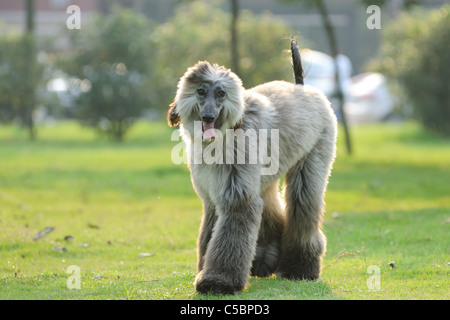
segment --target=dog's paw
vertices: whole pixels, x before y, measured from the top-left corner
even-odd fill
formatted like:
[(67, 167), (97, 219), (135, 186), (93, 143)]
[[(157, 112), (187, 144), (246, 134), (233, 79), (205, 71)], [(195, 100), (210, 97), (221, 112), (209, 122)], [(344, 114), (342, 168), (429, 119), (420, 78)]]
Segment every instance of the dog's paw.
[(259, 245), (256, 251), (256, 255), (254, 261), (252, 262), (251, 275), (259, 277), (267, 277), (273, 274), (276, 270), (278, 266), (279, 262), (279, 251), (276, 245), (267, 245), (263, 246)]
[(254, 260), (253, 263), (251, 271), (251, 275), (253, 276), (260, 277), (268, 277), (274, 273), (276, 269), (276, 265), (275, 267), (269, 264), (264, 260)]
[(306, 261), (304, 260), (299, 261), (291, 262), (287, 264), (286, 263), (282, 263), (276, 273), (277, 277), (286, 279), (291, 280), (315, 280), (319, 278), (321, 273), (321, 263), (320, 258), (316, 258), (318, 259)]
[(320, 277), (320, 271), (312, 272), (291, 271), (285, 271), (281, 270), (276, 272), (277, 278), (281, 278), (289, 280), (307, 280), (311, 281), (316, 280)]
[(230, 276), (224, 274), (206, 273), (202, 270), (197, 276), (194, 285), (197, 292), (204, 294), (209, 294), (207, 293), (216, 294), (233, 294), (244, 289), (246, 282), (240, 281)]

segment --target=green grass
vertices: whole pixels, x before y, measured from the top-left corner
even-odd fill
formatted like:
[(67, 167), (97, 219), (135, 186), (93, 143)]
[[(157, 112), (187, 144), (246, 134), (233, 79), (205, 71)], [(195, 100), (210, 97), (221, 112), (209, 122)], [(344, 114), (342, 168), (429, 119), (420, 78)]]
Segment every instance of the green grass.
[[(251, 278), (247, 289), (233, 296), (206, 296), (197, 294), (192, 285), (196, 270), (196, 238), (201, 216), (201, 205), (191, 186), (189, 173), (185, 165), (175, 166), (170, 159), (171, 149), (177, 142), (170, 141), (171, 130), (162, 123), (139, 123), (133, 127), (124, 144), (111, 143), (72, 122), (39, 128), (39, 139), (35, 142), (27, 141), (25, 132), (14, 126), (0, 126), (0, 299), (303, 299), (449, 299), (450, 141), (425, 132), (416, 124), (381, 124), (352, 128), (352, 134), (355, 153), (351, 156), (346, 155), (342, 137), (338, 140), (338, 154), (326, 197), (327, 206), (324, 228), (329, 241), (321, 279), (315, 282)], [(66, 269), (71, 265), (78, 265), (81, 273), (81, 289), (68, 290)], [(379, 291), (369, 291), (367, 268), (372, 265), (379, 267), (381, 286)], [(32, 240), (37, 232), (51, 226), (56, 228), (40, 240)], [(66, 251), (55, 251), (54, 247), (65, 247)], [(149, 257), (139, 257), (139, 253), (150, 253)], [(66, 236), (73, 236), (73, 241), (64, 240)], [(395, 268), (388, 266), (394, 260)]]

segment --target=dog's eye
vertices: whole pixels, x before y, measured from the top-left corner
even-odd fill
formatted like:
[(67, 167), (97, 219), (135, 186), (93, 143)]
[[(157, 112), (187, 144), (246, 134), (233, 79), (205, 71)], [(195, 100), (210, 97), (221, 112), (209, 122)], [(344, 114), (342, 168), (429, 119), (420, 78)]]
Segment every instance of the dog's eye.
[(225, 92), (221, 90), (222, 91), (218, 91), (217, 94), (218, 97), (221, 98), (225, 97), (226, 93)]
[(200, 88), (198, 89), (197, 90), (197, 94), (201, 96), (204, 96), (206, 92), (205, 91), (204, 89)]

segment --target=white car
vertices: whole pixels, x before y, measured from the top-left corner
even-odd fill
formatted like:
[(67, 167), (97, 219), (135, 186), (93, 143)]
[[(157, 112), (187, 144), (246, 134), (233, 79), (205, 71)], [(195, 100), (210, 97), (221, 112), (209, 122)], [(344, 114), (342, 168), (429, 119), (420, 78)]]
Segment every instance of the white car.
[(349, 124), (354, 124), (376, 122), (385, 121), (392, 113), (394, 104), (389, 90), (385, 76), (379, 73), (362, 73), (351, 78), (347, 99), (344, 108), (347, 120)]
[[(393, 104), (392, 97), (388, 88), (386, 79), (381, 73), (364, 73), (351, 77), (352, 71), (352, 64), (347, 56), (340, 54), (337, 58), (337, 63), (340, 73), (340, 84), (345, 103), (344, 108), (346, 119), (349, 124), (353, 124), (375, 122), (386, 120), (391, 114), (393, 109)], [(330, 99), (333, 109), (340, 121), (341, 117), (336, 94), (335, 65), (332, 57), (322, 52), (311, 50), (302, 50), (301, 54), (305, 76), (305, 83), (318, 88)]]

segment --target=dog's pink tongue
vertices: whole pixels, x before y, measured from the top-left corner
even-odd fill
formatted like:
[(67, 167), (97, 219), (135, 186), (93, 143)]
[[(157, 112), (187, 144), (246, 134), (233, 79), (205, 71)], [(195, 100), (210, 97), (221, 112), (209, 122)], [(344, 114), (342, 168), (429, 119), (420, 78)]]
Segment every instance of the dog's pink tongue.
[(214, 126), (214, 122), (209, 123), (203, 122), (203, 141), (209, 141), (216, 138)]

